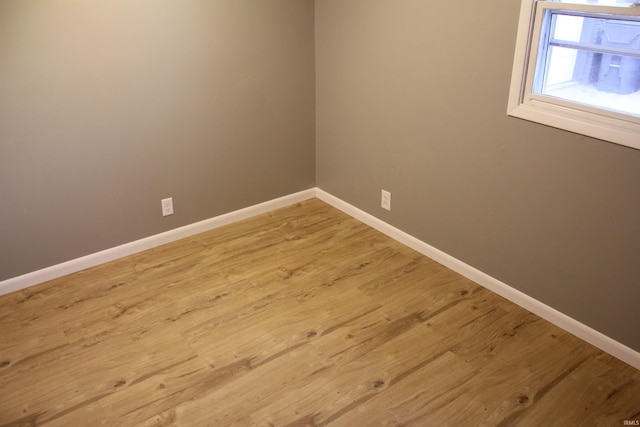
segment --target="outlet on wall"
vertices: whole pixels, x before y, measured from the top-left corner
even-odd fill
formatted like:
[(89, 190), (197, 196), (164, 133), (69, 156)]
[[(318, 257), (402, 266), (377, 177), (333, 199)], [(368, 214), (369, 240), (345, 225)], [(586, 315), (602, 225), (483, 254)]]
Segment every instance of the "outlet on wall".
[(391, 210), (391, 193), (387, 191), (383, 190), (381, 190), (381, 207), (389, 211)]
[(162, 215), (165, 216), (174, 215), (173, 202), (172, 198), (166, 198), (161, 200), (162, 211)]

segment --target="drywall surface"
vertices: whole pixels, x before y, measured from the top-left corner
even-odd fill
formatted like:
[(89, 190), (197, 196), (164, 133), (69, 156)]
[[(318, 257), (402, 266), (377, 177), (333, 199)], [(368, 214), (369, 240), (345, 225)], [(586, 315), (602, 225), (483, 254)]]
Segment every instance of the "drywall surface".
[[(316, 2), (316, 180), (319, 187), (587, 325), (636, 350), (640, 350), (640, 263), (637, 259), (640, 252), (640, 151), (508, 117), (506, 108), (520, 2), (441, 2), (436, 5), (420, 0), (320, 0)], [(381, 188), (393, 194), (390, 213), (380, 207)]]
[[(314, 3), (309, 0), (180, 0), (39, 1), (3, 0), (0, 4), (0, 281), (71, 259), (311, 187), (315, 185), (314, 140)], [(173, 196), (175, 215), (162, 218), (160, 199)]]

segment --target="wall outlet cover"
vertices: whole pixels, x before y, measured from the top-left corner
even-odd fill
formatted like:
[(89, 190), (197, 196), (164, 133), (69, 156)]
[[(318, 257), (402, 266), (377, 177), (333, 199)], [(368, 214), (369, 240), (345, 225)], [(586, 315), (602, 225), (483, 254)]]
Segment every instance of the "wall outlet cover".
[(385, 190), (381, 190), (381, 207), (389, 211), (391, 210), (391, 193)]
[(174, 214), (173, 203), (173, 202), (172, 198), (166, 198), (161, 200), (162, 210), (162, 212), (163, 216), (167, 216), (172, 215)]

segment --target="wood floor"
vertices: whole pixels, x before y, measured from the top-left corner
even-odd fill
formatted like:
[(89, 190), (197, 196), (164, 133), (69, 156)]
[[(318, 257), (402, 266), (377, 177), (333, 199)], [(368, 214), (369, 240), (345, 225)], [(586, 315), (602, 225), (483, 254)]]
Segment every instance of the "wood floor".
[(640, 372), (319, 201), (312, 200), (59, 279), (0, 298), (0, 425), (97, 426), (465, 426), (623, 426), (625, 420), (640, 420)]

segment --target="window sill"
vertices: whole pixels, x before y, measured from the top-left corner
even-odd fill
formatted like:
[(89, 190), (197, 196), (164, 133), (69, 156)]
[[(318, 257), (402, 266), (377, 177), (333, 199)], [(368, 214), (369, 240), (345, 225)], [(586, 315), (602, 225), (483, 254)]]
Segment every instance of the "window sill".
[(627, 121), (564, 107), (536, 100), (531, 100), (527, 103), (523, 103), (509, 109), (508, 115), (515, 117), (580, 134), (640, 150), (640, 125)]

